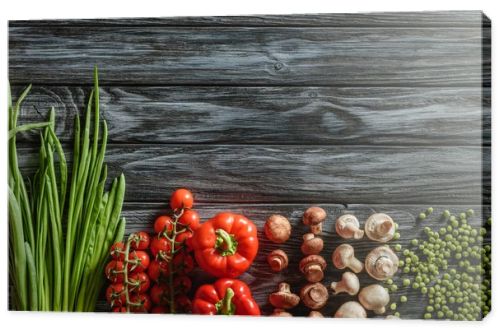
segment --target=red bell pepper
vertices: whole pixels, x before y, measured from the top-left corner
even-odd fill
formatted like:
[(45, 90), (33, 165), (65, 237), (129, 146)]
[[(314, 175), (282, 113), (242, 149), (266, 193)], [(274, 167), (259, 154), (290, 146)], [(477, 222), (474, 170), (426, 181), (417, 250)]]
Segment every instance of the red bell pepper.
[(214, 284), (207, 284), (200, 286), (195, 295), (191, 311), (195, 314), (218, 315), (244, 315), (259, 316), (261, 313), (258, 305), (253, 298), (249, 287), (242, 281), (235, 279), (228, 279), (225, 278), (217, 280)]
[(236, 278), (247, 270), (253, 262), (258, 250), (257, 228), (251, 221), (242, 215), (227, 212), (218, 214), (203, 224), (195, 231), (191, 241), (191, 245), (194, 251), (196, 261), (201, 268), (210, 274), (217, 277), (232, 278)]

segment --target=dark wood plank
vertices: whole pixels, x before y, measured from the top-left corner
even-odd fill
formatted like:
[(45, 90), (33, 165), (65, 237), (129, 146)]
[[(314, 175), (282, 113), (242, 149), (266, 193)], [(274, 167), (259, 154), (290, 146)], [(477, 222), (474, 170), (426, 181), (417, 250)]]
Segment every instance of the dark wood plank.
[[(484, 157), (478, 147), (395, 147), (354, 146), (242, 145), (164, 145), (152, 144), (136, 145), (114, 144), (108, 146), (106, 161), (109, 165), (110, 175), (123, 171), (127, 180), (126, 200), (160, 201), (166, 198), (168, 189), (183, 186), (193, 188), (201, 202), (230, 202), (263, 203), (302, 202), (351, 203), (355, 202), (374, 203), (401, 203), (405, 204), (426, 203), (482, 203), (483, 198), (490, 199), (490, 192), (482, 189), (482, 184), (491, 182), (490, 171), (482, 169), (482, 160), (489, 167), (490, 149), (486, 147)], [(28, 168), (37, 162), (33, 147), (19, 148), (20, 164)]]
[[(310, 144), (329, 144), (346, 145), (365, 144), (388, 145), (490, 145), (491, 108), (486, 105), (481, 113), (482, 103), (489, 103), (491, 96), (483, 96), (482, 88), (375, 88), (279, 87), (131, 87), (125, 86), (100, 89), (102, 117), (107, 120), (110, 133), (109, 142), (150, 143), (197, 143)], [(57, 133), (63, 141), (72, 140), (74, 116), (84, 111), (89, 92), (88, 87), (56, 86), (35, 86), (27, 99), (21, 112), (20, 123), (45, 121), (49, 107), (54, 106), (57, 112)], [(18, 136), (24, 140), (31, 140), (39, 137), (28, 133)], [(19, 96), (23, 86), (13, 86), (13, 96)]]
[(201, 17), (192, 16), (186, 17), (142, 18), (115, 18), (64, 20), (28, 20), (10, 21), (8, 26), (69, 26), (193, 26), (289, 26), (312, 27), (418, 27), (422, 26), (435, 27), (459, 27), (468, 26), (476, 27), (480, 25), (482, 12), (478, 11), (429, 11), (425, 12), (398, 12), (356, 13), (344, 14), (340, 13), (318, 14), (274, 15), (223, 16)]
[[(304, 204), (288, 205), (275, 205), (265, 204), (257, 205), (235, 204), (212, 204), (195, 206), (204, 221), (220, 211), (231, 211), (246, 215), (258, 226), (260, 246), (258, 255), (252, 267), (240, 278), (249, 284), (256, 299), (265, 314), (269, 314), (272, 310), (272, 306), (267, 302), (268, 295), (275, 290), (279, 282), (285, 281), (291, 284), (293, 291), (298, 292), (302, 286), (306, 283), (298, 268), (298, 264), (302, 257), (300, 250), (301, 238), (302, 234), (307, 232), (307, 227), (301, 223), (301, 218), (304, 211), (308, 206)], [(390, 241), (390, 245), (400, 244), (404, 247), (410, 247), (410, 239), (423, 237), (422, 226), (429, 226), (436, 229), (446, 224), (439, 219), (442, 211), (446, 209), (457, 215), (472, 207), (477, 215), (472, 221), (473, 226), (480, 226), (491, 213), (489, 207), (471, 206), (453, 206), (433, 205), (435, 212), (424, 222), (417, 222), (416, 216), (428, 207), (423, 205), (376, 205), (354, 204), (347, 206), (331, 204), (322, 206), (327, 212), (328, 216), (322, 237), (325, 242), (325, 247), (322, 253), (328, 263), (326, 274), (323, 282), (327, 284), (340, 278), (342, 271), (334, 268), (331, 262), (331, 254), (338, 245), (344, 242), (334, 231), (334, 222), (337, 217), (343, 214), (348, 213), (356, 215), (363, 225), (367, 217), (375, 212), (384, 212), (390, 215), (399, 225), (401, 239)], [(156, 216), (162, 214), (168, 214), (167, 203), (127, 203), (124, 208), (123, 215), (127, 220), (127, 234), (136, 231), (144, 230), (151, 231), (152, 224)], [(266, 218), (272, 214), (280, 214), (288, 217), (292, 225), (292, 236), (285, 244), (279, 245), (274, 244), (267, 240), (263, 232), (263, 226)], [(409, 301), (399, 309), (403, 318), (421, 318), (423, 314), (423, 298), (421, 294), (410, 288), (401, 287), (397, 292), (391, 294), (393, 301), (398, 301), (401, 295), (406, 295)], [(266, 260), (267, 253), (276, 248), (283, 248), (289, 256), (290, 264), (286, 270), (278, 274), (270, 272)], [(358, 241), (347, 241), (355, 247), (356, 255), (359, 259), (363, 260), (369, 251), (380, 244), (364, 238)], [(343, 302), (357, 298), (340, 295), (331, 298), (323, 310), (325, 316), (331, 316)], [(192, 274), (195, 288), (200, 285), (215, 280), (198, 269)], [(359, 275), (362, 286), (377, 283), (364, 272)], [(309, 311), (301, 304), (291, 312), (296, 316), (305, 316)], [(110, 311), (103, 301), (99, 306), (98, 311)], [(400, 279), (395, 280), (400, 285)], [(375, 316), (370, 311), (369, 316)]]
[(481, 27), (473, 28), (318, 28), (200, 27), (113, 27), (42, 26), (38, 27), (10, 27), (9, 32), (9, 70), (11, 83), (78, 84), (85, 82), (91, 83), (92, 67), (97, 64), (101, 71), (101, 84), (166, 85), (283, 85), (404, 86), (457, 86), (480, 85), (482, 81), (482, 66), (489, 68), (489, 59), (481, 59), (482, 41)]

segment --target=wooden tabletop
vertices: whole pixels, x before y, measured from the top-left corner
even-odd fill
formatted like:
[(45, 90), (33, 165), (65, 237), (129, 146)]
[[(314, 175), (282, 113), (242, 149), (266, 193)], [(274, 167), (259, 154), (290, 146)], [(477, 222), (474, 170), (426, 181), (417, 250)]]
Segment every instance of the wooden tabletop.
[[(314, 204), (327, 209), (328, 221), (324, 235), (326, 246), (322, 254), (329, 262), (324, 284), (340, 278), (342, 271), (334, 269), (329, 257), (341, 240), (334, 232), (334, 219), (345, 212), (356, 214), (362, 223), (373, 212), (388, 212), (400, 226), (403, 246), (423, 232), (415, 217), (431, 205), (437, 218), (444, 208), (458, 213), (472, 207), (476, 213), (475, 224), (480, 224), (490, 215), (491, 183), (491, 156), (490, 21), (480, 11), (448, 12), (173, 18), (28, 21), (11, 21), (9, 25), (9, 78), (15, 98), (29, 82), (34, 87), (22, 110), (20, 123), (44, 120), (51, 105), (57, 110), (57, 133), (71, 150), (73, 116), (82, 113), (91, 88), (93, 65), (100, 67), (101, 113), (109, 125), (107, 160), (110, 177), (123, 171), (128, 185), (123, 215), (128, 219), (127, 232), (148, 229), (157, 215), (166, 212), (169, 194), (177, 187), (188, 187), (195, 193), (198, 213), (205, 219), (224, 209), (243, 213), (259, 225), (261, 246), (254, 266), (241, 278), (248, 282), (266, 315), (272, 310), (266, 299), (280, 281), (288, 281), (296, 292), (306, 283), (299, 271), (301, 235), (308, 229), (300, 223), (303, 210)], [(283, 246), (292, 260), (288, 269), (280, 274), (271, 273), (264, 259), (269, 251), (279, 247), (266, 240), (261, 230), (266, 217), (275, 213), (287, 216), (293, 224), (292, 238)], [(26, 173), (33, 169), (37, 138), (24, 133), (19, 140), (19, 157)], [(391, 296), (395, 300), (404, 293), (410, 300), (400, 311), (403, 318), (422, 318), (422, 295), (402, 289)], [(323, 312), (329, 317), (348, 297), (331, 297)], [(364, 239), (352, 243), (361, 259), (375, 244)], [(209, 276), (196, 272), (195, 284), (211, 281)], [(296, 315), (307, 315), (307, 309), (302, 305), (291, 311)], [(365, 274), (360, 275), (362, 284), (376, 283)], [(432, 217), (426, 226), (439, 226), (440, 220)], [(109, 310), (102, 301), (98, 310)]]

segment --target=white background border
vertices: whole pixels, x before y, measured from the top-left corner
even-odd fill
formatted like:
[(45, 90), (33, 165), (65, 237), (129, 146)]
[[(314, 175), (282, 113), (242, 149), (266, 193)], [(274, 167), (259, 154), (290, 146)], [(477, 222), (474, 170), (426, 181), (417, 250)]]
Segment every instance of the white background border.
[[(385, 11), (456, 10), (483, 10), (492, 20), (493, 84), (498, 76), (496, 51), (498, 43), (497, 25), (500, 19), (500, 1), (421, 0), (415, 1), (391, 0), (360, 1), (356, 0), (334, 1), (322, 1), (310, 0), (301, 2), (264, 0), (228, 1), (193, 1), (189, 0), (173, 1), (122, 0), (118, 1), (93, 0), (73, 1), (55, 1), (3, 0), (0, 6), (0, 102), (0, 177), (0, 243), (2, 250), (0, 254), (0, 292), (0, 332), (5, 333), (24, 332), (77, 333), (150, 333), (154, 334), (207, 333), (257, 333), (262, 334), (274, 331), (285, 333), (316, 333), (325, 331), (348, 334), (362, 330), (368, 333), (380, 330), (390, 332), (419, 333), (427, 331), (452, 332), (456, 334), (474, 331), (487, 332), (499, 332), (498, 290), (499, 282), (498, 276), (499, 258), (493, 254), (493, 312), (482, 322), (408, 321), (350, 321), (335, 319), (279, 318), (229, 318), (189, 316), (97, 314), (24, 313), (7, 311), (7, 284), (8, 274), (7, 251), (7, 104), (6, 99), (7, 85), (8, 51), (7, 20), (20, 19), (131, 17), (229, 15), (270, 14), (295, 14), (336, 12), (343, 13)], [(493, 111), (493, 127), (492, 172), (496, 168), (499, 154), (498, 143), (498, 120)], [(499, 203), (497, 196), (493, 196), (493, 225), (500, 220), (498, 213)], [(499, 180), (492, 173), (492, 185), (496, 190)], [(493, 239), (498, 240), (499, 228), (493, 228)], [(494, 108), (496, 94), (493, 90), (492, 103)]]

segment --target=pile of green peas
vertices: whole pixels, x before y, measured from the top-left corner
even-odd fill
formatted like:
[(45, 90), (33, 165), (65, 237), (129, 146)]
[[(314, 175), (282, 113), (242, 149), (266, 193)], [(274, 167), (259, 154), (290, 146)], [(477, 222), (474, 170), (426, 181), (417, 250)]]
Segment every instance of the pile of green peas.
[[(470, 209), (456, 217), (446, 210), (442, 213), (440, 220), (444, 225), (436, 231), (427, 226), (423, 228), (424, 238), (411, 240), (409, 248), (404, 248), (399, 244), (394, 245), (394, 249), (402, 254), (399, 266), (401, 271), (399, 279), (403, 288), (416, 290), (425, 297), (427, 305), (424, 306), (423, 319), (478, 320), (487, 315), (491, 308), (491, 245), (483, 241), (488, 233), (486, 227), (474, 228), (469, 224), (469, 220), (474, 214), (474, 210)], [(433, 213), (433, 208), (428, 208), (425, 212), (419, 213), (417, 222), (422, 223)], [(392, 278), (384, 282), (389, 292), (396, 292), (399, 288)], [(389, 309), (393, 311), (395, 316), (399, 316), (397, 301), (389, 304)], [(408, 296), (402, 295), (399, 302), (405, 304), (408, 300)], [(491, 226), (491, 217), (486, 223)]]

